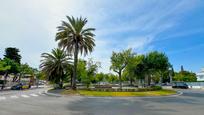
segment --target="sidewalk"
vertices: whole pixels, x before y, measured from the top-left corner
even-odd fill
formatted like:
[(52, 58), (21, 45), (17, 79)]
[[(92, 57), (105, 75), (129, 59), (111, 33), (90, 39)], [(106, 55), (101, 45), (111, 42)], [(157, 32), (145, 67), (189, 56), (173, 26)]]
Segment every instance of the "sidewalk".
[(0, 87), (0, 91), (6, 91), (11, 90), (11, 87), (4, 87), (4, 89), (1, 89)]
[[(39, 86), (31, 86), (31, 88), (29, 89), (31, 89), (44, 88), (48, 86), (41, 85)], [(10, 91), (11, 89), (11, 87), (6, 87), (2, 90), (1, 88), (0, 91), (0, 92), (5, 91)]]

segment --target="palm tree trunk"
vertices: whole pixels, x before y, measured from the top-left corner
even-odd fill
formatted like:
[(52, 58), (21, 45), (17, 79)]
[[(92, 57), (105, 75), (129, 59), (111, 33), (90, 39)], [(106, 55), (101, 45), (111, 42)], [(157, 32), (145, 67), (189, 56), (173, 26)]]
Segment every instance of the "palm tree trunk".
[(78, 55), (78, 46), (79, 45), (75, 44), (74, 58), (74, 69), (73, 74), (72, 85), (72, 89), (75, 90), (76, 90), (76, 81), (77, 73), (77, 69)]

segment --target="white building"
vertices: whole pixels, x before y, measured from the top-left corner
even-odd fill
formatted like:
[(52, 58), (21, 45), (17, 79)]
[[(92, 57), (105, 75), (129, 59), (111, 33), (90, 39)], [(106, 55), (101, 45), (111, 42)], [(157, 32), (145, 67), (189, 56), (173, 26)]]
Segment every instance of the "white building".
[(201, 72), (196, 73), (197, 79), (197, 81), (204, 81), (204, 67), (203, 69), (202, 67)]

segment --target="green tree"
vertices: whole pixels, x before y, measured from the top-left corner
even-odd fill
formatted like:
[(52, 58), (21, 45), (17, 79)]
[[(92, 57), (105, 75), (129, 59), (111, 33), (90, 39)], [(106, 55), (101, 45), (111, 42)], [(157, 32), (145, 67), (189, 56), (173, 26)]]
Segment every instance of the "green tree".
[(88, 88), (91, 82), (90, 78), (87, 76), (86, 63), (86, 61), (84, 60), (79, 59), (78, 63), (77, 68), (78, 77), (77, 78), (78, 82), (81, 82), (84, 83)]
[(13, 60), (19, 64), (20, 64), (21, 60), (21, 55), (19, 54), (20, 50), (16, 48), (10, 47), (9, 47), (5, 49), (5, 53), (4, 57), (7, 58), (11, 59), (12, 60)]
[(184, 71), (181, 71), (177, 73), (175, 73), (175, 76), (173, 78), (174, 81), (178, 81), (189, 82), (196, 82), (197, 80), (196, 74), (192, 72), (186, 71), (182, 70)]
[(111, 60), (111, 65), (110, 69), (117, 73), (119, 77), (119, 81), (120, 89), (122, 89), (122, 73), (126, 66), (127, 66), (128, 62), (128, 60), (132, 55), (131, 49), (129, 49), (118, 53), (114, 52), (112, 53)]
[(37, 79), (42, 80), (46, 80), (46, 76), (44, 72), (42, 71), (40, 71), (37, 73), (36, 74)]
[[(13, 60), (12, 60), (8, 58), (3, 58), (5, 59), (1, 60), (2, 65), (1, 63), (2, 66), (3, 63), (3, 69), (7, 69), (5, 70), (0, 69), (0, 73), (0, 74), (4, 74), (4, 80), (6, 83), (8, 76), (9, 78), (9, 74), (13, 73), (14, 74), (14, 78), (18, 77), (16, 75), (19, 71), (19, 64)], [(4, 84), (2, 87), (3, 90), (4, 86)], [(1, 69), (2, 67), (0, 67)]]
[(45, 73), (48, 80), (53, 82), (57, 84), (59, 84), (60, 88), (64, 87), (63, 86), (63, 82), (65, 77), (66, 77), (65, 75), (67, 68), (71, 62), (68, 60), (70, 60), (69, 55), (65, 52), (59, 49), (53, 49), (50, 55), (50, 53), (44, 53), (40, 56), (43, 58), (41, 61), (40, 67), (44, 73)]
[(105, 74), (101, 72), (99, 73), (97, 73), (95, 77), (96, 82), (99, 84), (103, 81), (104, 81), (105, 77)]
[(9, 74), (11, 73), (16, 74), (20, 72), (20, 67), (19, 69), (20, 65), (21, 64), (19, 64), (13, 60), (8, 58), (5, 58), (3, 59), (6, 64), (10, 66), (10, 70), (9, 68), (8, 73)]
[[(25, 64), (21, 64), (19, 70), (20, 68), (20, 73), (18, 81), (20, 82), (21, 81), (21, 77), (22, 79), (25, 75), (26, 74), (30, 74), (30, 75), (34, 74), (33, 70), (26, 62)], [(15, 81), (14, 79), (13, 81)]]
[(86, 55), (90, 52), (92, 52), (95, 45), (94, 41), (95, 41), (93, 37), (96, 36), (91, 32), (95, 30), (94, 28), (85, 28), (85, 26), (87, 23), (87, 19), (85, 18), (83, 19), (82, 17), (78, 18), (71, 17), (67, 16), (68, 22), (64, 21), (62, 21), (62, 25), (58, 27), (58, 32), (56, 35), (56, 41), (60, 41), (58, 43), (59, 47), (63, 47), (62, 48), (67, 50), (68, 53), (74, 54), (74, 66), (73, 70), (72, 89), (75, 90), (76, 90), (76, 84), (77, 72), (78, 54), (80, 53)]
[(169, 62), (168, 58), (164, 53), (160, 53), (160, 52), (155, 51), (153, 52), (148, 53), (146, 57), (146, 61), (148, 69), (148, 74), (147, 79), (148, 85), (150, 85), (151, 77), (154, 75), (152, 74), (158, 73), (158, 74), (160, 77), (160, 83), (164, 82), (162, 80), (162, 79), (164, 76), (165, 72), (169, 71), (170, 66), (171, 66)]
[(66, 76), (67, 76), (65, 80), (65, 82), (69, 82), (70, 84), (70, 86), (72, 86), (72, 82), (73, 74), (73, 64), (69, 65), (66, 72)]
[(110, 74), (106, 74), (105, 77), (106, 81), (108, 81), (110, 83), (118, 82), (118, 77), (116, 75), (109, 73)]
[(145, 55), (135, 55), (135, 56), (129, 59), (129, 62), (127, 66), (126, 70), (128, 74), (128, 76), (132, 76), (129, 78), (135, 79), (133, 78), (139, 79), (137, 80), (141, 83), (138, 85), (143, 84), (144, 78), (145, 80), (145, 76), (147, 73), (147, 68), (146, 59)]
[(94, 62), (92, 58), (89, 58), (87, 62), (87, 66), (86, 64), (87, 68), (87, 75), (91, 80), (92, 83), (95, 83), (96, 81), (95, 76), (97, 73), (98, 72), (98, 68), (102, 67), (101, 66), (100, 62)]
[(8, 65), (7, 64), (4, 60), (0, 60), (0, 71), (3, 72), (4, 72), (10, 69), (11, 67)]
[(1, 89), (4, 89), (7, 78), (8, 74), (8, 70), (10, 70), (11, 66), (7, 64), (5, 60), (0, 60), (0, 73), (3, 74), (4, 74), (4, 82), (3, 80)]

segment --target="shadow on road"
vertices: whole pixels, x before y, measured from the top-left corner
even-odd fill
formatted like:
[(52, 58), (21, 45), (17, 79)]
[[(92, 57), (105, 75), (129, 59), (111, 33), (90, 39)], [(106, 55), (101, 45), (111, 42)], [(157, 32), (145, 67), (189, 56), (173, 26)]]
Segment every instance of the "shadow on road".
[(150, 113), (156, 115), (162, 115), (166, 112), (178, 112), (175, 110), (167, 108), (163, 109), (155, 108), (156, 106), (149, 105), (153, 99), (149, 99), (149, 101), (145, 99), (145, 101), (138, 99), (139, 100), (135, 99), (137, 98), (128, 100), (129, 99), (125, 99), (109, 98), (111, 99), (105, 98), (85, 98), (83, 99), (78, 101), (74, 101), (71, 103), (67, 105), (67, 108), (75, 114), (72, 115), (81, 115), (83, 112), (83, 115), (124, 115), (128, 113), (130, 115), (136, 115), (134, 114), (143, 115), (150, 115)]

